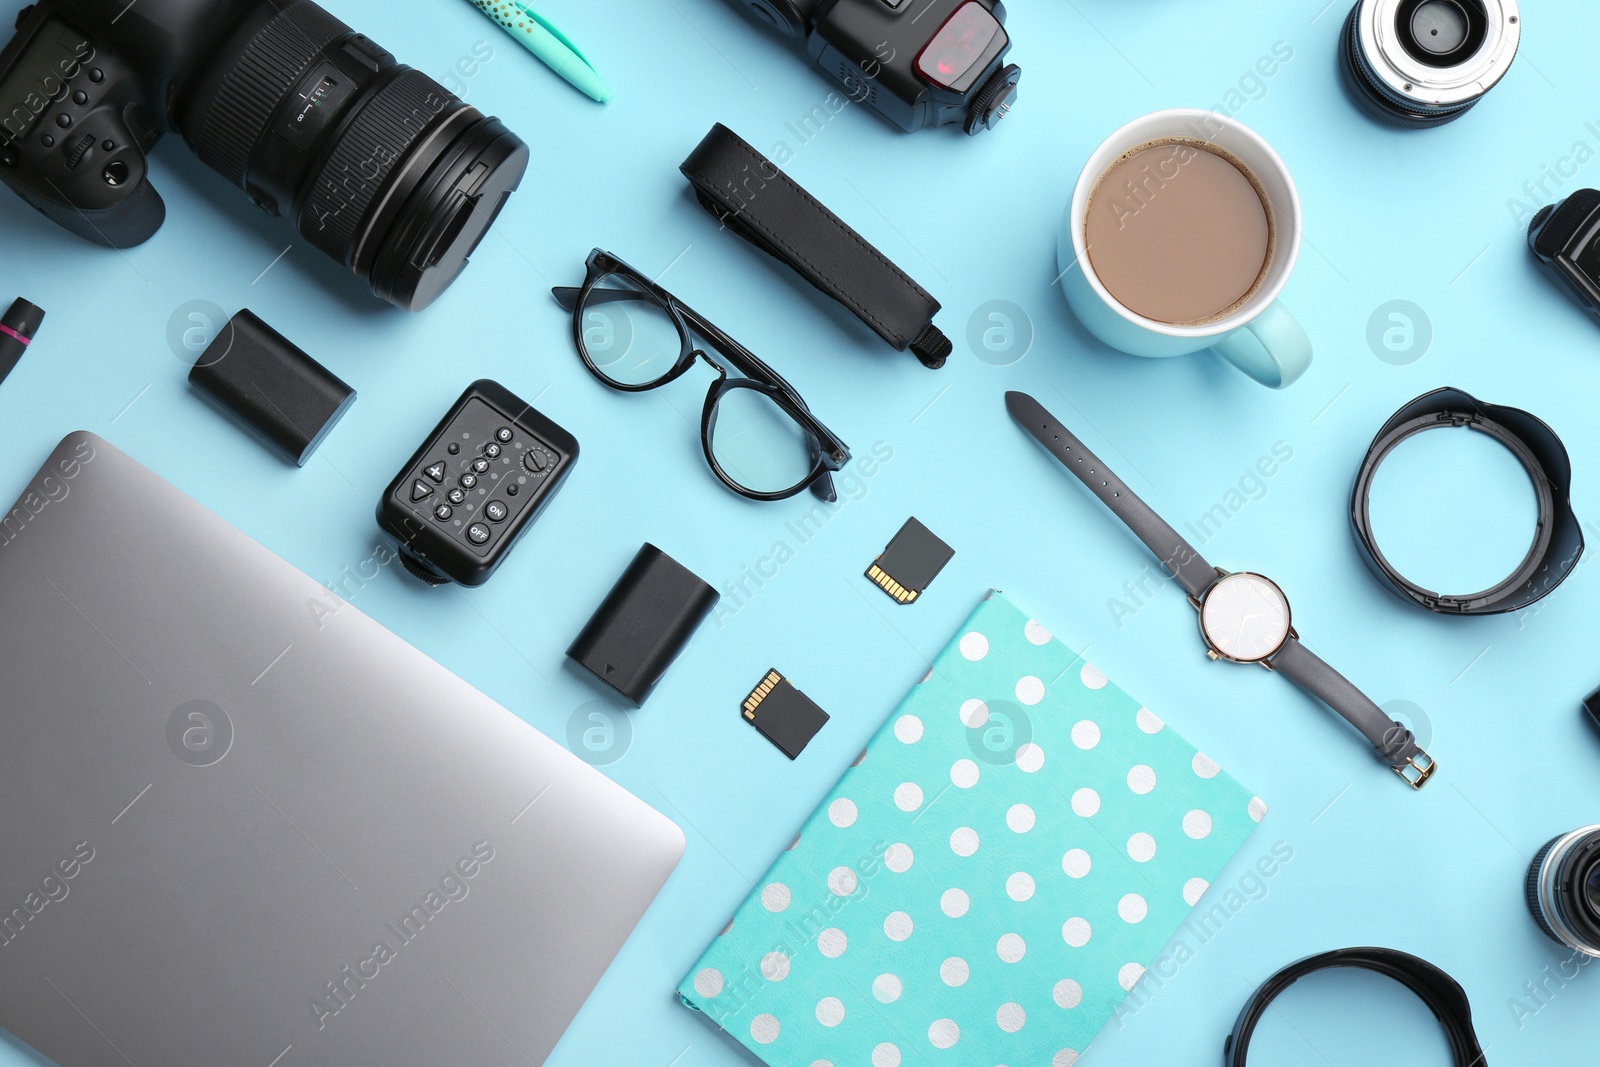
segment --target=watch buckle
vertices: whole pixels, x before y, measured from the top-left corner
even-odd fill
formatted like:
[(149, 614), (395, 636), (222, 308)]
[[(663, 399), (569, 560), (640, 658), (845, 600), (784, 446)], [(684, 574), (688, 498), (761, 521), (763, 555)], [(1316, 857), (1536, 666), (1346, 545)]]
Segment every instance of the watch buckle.
[(1436, 761), (1419, 747), (1403, 766), (1391, 768), (1415, 790), (1420, 790), (1433, 775), (1437, 767)]

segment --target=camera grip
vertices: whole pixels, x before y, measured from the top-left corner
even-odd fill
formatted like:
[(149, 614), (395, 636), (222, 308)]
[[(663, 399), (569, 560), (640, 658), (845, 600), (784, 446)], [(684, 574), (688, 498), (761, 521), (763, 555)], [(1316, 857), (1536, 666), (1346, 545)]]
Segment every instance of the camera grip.
[(161, 227), (165, 217), (164, 201), (145, 177), (131, 186), (124, 198), (105, 208), (85, 209), (57, 199), (41, 196), (19, 183), (11, 187), (22, 199), (67, 231), (98, 245), (119, 249), (133, 247), (146, 241)]

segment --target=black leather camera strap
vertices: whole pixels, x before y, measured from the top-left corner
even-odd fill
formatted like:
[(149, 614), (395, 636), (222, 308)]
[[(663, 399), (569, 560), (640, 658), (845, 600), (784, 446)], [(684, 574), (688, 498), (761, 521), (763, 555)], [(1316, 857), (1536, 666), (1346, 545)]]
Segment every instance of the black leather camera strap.
[(908, 275), (743, 139), (719, 122), (680, 166), (706, 210), (735, 232), (794, 269), (813, 286), (845, 306), (897, 350), (910, 349), (924, 365), (935, 369), (943, 365), (953, 345), (931, 321), (942, 305)]
[[(1352, 493), (1351, 516), (1355, 536), (1371, 569), (1387, 587), (1403, 598), (1440, 614), (1483, 615), (1519, 611), (1544, 597), (1572, 573), (1583, 555), (1584, 539), (1580, 524), (1570, 504), (1571, 463), (1562, 441), (1546, 423), (1524, 410), (1481, 402), (1463, 390), (1446, 387), (1421, 395), (1397, 411), (1379, 430), (1359, 470)], [(1370, 498), (1374, 478), (1383, 461), (1400, 443), (1421, 432), (1448, 427), (1468, 427), (1500, 442), (1523, 466), (1533, 486), (1538, 508), (1535, 536), (1524, 559), (1512, 574), (1491, 588), (1472, 593), (1448, 594), (1427, 589), (1403, 576), (1386, 557), (1377, 543), (1370, 513)]]
[(1432, 1011), (1445, 1031), (1456, 1067), (1484, 1067), (1486, 1060), (1472, 1025), (1470, 1002), (1461, 986), (1440, 968), (1420, 958), (1391, 948), (1361, 947), (1333, 951), (1299, 960), (1273, 975), (1254, 994), (1244, 1008), (1224, 1046), (1224, 1067), (1245, 1067), (1249, 1045), (1258, 1022), (1277, 997), (1298, 980), (1315, 972), (1339, 968), (1357, 968), (1372, 971), (1406, 986)]

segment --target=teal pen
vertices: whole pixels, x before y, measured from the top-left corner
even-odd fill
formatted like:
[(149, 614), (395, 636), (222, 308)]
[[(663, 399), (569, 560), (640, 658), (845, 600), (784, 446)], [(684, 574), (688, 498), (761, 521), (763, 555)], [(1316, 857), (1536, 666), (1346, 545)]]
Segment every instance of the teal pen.
[(520, 0), (471, 0), (472, 4), (498, 24), (561, 77), (599, 103), (606, 103), (612, 96), (609, 86), (577, 46), (549, 21)]

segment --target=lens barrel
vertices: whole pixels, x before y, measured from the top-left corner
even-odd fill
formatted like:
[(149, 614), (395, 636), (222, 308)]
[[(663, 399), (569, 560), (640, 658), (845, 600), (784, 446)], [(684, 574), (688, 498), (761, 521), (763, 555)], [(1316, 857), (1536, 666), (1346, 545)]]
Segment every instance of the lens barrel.
[(1589, 956), (1600, 957), (1600, 825), (1594, 825), (1551, 839), (1535, 856), (1526, 879), (1526, 898), (1531, 914), (1542, 931), (1555, 942)]
[(1430, 128), (1446, 124), (1466, 113), (1505, 75), (1515, 57), (1520, 41), (1520, 13), (1517, 0), (1359, 0), (1344, 24), (1339, 42), (1339, 65), (1344, 82), (1357, 106), (1372, 118), (1387, 125), (1408, 129)]
[(246, 191), (263, 210), (291, 218), (300, 235), (367, 282), (377, 296), (411, 311), (427, 306), (454, 280), (525, 171), (529, 148), (496, 119), (485, 117), (426, 75), (407, 66), (309, 0), (298, 0), (284, 7), (258, 2), (215, 52), (211, 62), (184, 87), (177, 113), (179, 126), (204, 163)]

